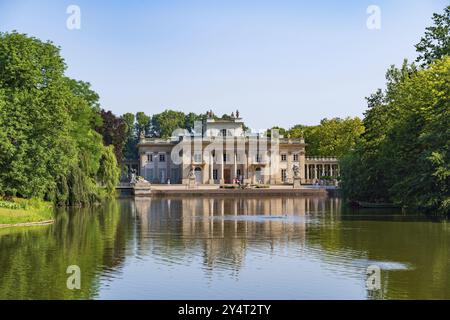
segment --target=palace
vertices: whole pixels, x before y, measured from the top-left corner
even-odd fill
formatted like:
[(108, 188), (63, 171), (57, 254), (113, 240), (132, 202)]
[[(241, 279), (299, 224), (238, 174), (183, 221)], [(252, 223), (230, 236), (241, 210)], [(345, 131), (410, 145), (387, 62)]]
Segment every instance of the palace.
[(148, 181), (155, 184), (187, 184), (189, 177), (195, 178), (195, 184), (232, 184), (238, 181), (247, 184), (267, 184), (272, 185), (293, 183), (294, 175), (299, 175), (302, 184), (314, 184), (323, 178), (334, 179), (339, 176), (339, 165), (337, 159), (333, 157), (307, 157), (305, 153), (306, 144), (303, 138), (297, 139), (286, 138), (273, 131), (270, 138), (264, 133), (249, 133), (244, 131), (244, 123), (238, 111), (226, 120), (215, 118), (211, 110), (203, 122), (197, 122), (193, 133), (189, 133), (185, 130), (177, 130), (170, 139), (148, 138), (142, 135), (138, 144), (139, 160), (139, 174)]

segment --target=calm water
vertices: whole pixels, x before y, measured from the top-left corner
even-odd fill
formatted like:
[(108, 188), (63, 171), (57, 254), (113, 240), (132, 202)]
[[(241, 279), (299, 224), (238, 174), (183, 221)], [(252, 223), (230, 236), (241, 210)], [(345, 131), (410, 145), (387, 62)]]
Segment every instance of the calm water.
[[(423, 217), (382, 210), (368, 211), (354, 211), (343, 208), (340, 199), (311, 197), (303, 198), (274, 198), (265, 199), (237, 198), (193, 198), (118, 200), (94, 209), (83, 209), (59, 212), (55, 225), (30, 229), (0, 230), (0, 299), (237, 299), (365, 299), (450, 298), (450, 224), (444, 221), (430, 220)], [(381, 290), (369, 291), (366, 286), (366, 268), (374, 264), (381, 268)], [(81, 269), (81, 290), (70, 291), (66, 286), (68, 265), (78, 265)]]

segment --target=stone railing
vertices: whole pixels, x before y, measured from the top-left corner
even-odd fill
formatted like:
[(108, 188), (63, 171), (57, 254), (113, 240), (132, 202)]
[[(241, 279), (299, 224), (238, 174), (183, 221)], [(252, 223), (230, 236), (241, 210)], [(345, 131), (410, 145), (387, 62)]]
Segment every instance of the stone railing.
[(171, 144), (179, 142), (174, 140), (169, 139), (153, 138), (145, 138), (139, 140), (139, 144), (151, 143), (152, 144)]
[(335, 157), (329, 156), (326, 156), (322, 157), (307, 157), (305, 158), (306, 162), (338, 162), (338, 159)]

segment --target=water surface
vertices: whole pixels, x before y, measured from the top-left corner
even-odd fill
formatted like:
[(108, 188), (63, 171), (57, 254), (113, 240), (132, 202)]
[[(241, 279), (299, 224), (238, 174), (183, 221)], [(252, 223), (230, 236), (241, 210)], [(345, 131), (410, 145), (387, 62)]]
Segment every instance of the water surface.
[[(86, 209), (59, 210), (55, 225), (22, 229), (0, 229), (0, 299), (7, 299), (423, 299), (450, 299), (450, 226), (448, 222), (389, 210), (366, 210), (354, 211), (343, 206), (340, 199), (323, 197), (213, 198), (189, 198), (124, 199), (107, 203), (101, 207)], [(67, 277), (66, 270), (69, 265), (78, 265), (81, 270), (81, 290), (69, 290), (66, 285)], [(367, 290), (367, 267), (374, 265), (381, 267), (381, 290)]]

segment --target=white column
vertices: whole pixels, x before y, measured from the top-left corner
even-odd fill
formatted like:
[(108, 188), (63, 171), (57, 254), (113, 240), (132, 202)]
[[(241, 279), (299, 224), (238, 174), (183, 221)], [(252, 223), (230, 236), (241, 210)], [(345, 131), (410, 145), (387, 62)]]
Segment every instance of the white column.
[(314, 179), (317, 179), (318, 177), (318, 173), (317, 170), (318, 172), (317, 168), (317, 164), (314, 164)]
[(220, 164), (221, 162), (221, 184), (225, 183), (224, 178), (224, 152), (222, 151), (221, 155), (221, 159)]
[(234, 175), (233, 179), (237, 177), (237, 156), (235, 151), (234, 153)]
[(288, 183), (293, 182), (293, 173), (291, 159), (291, 152), (289, 151), (286, 152), (287, 162), (287, 167)]
[(214, 160), (212, 153), (211, 151), (210, 154), (210, 163), (209, 178), (210, 184), (214, 184), (213, 170)]
[(330, 164), (330, 176), (333, 177), (333, 166), (334, 165)]
[(244, 173), (244, 177), (247, 181), (249, 178), (249, 155), (247, 151), (245, 154), (245, 159), (246, 157), (245, 162)]

